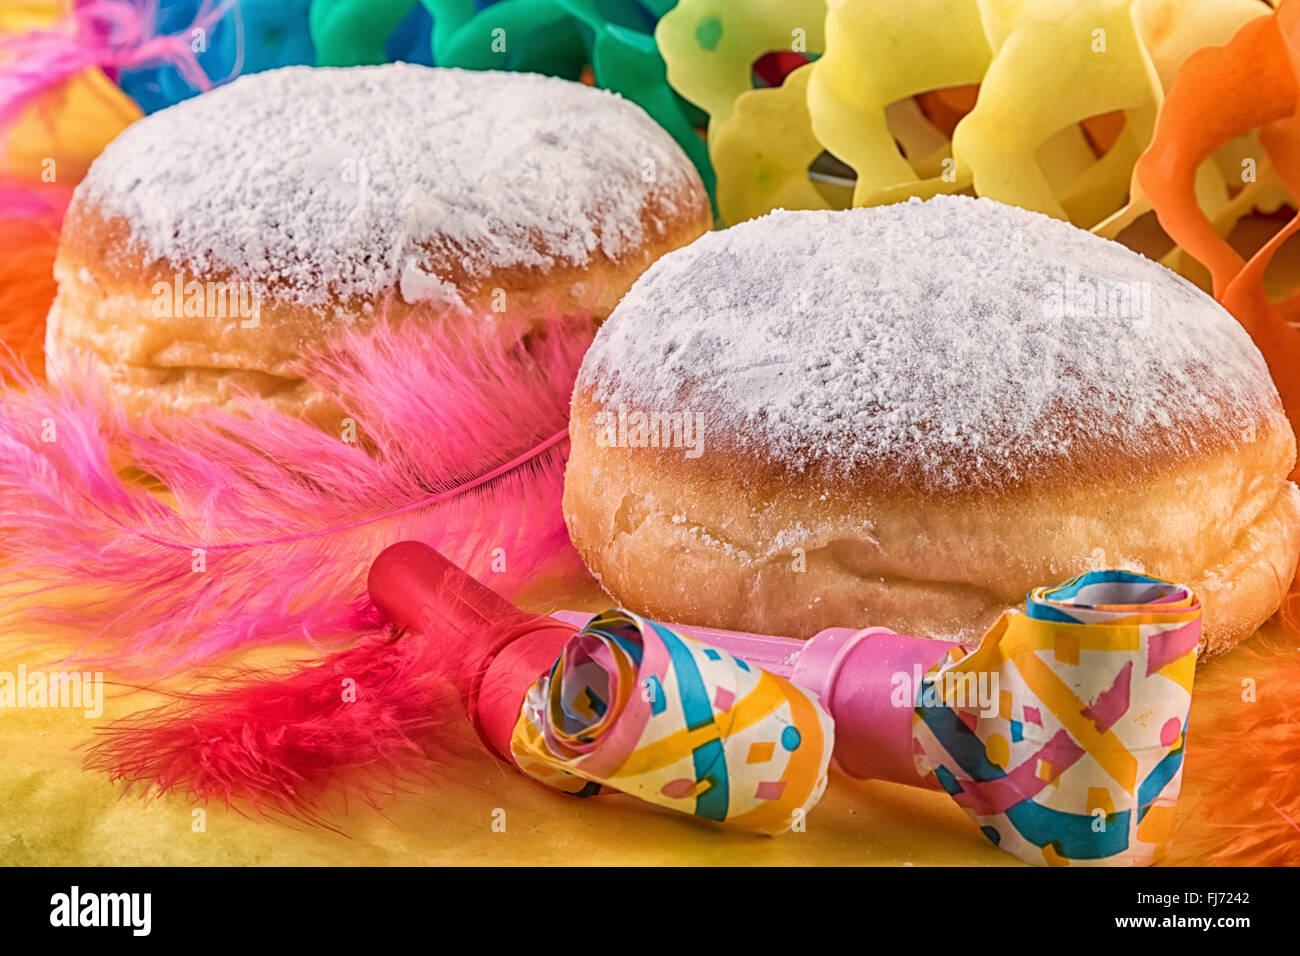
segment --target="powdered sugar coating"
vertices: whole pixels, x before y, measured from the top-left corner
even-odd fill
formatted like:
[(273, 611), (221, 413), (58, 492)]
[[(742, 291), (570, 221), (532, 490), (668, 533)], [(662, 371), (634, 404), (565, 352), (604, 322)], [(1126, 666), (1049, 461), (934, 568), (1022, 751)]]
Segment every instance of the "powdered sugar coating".
[(636, 105), (605, 91), (541, 75), (430, 68), (408, 64), (345, 68), (290, 67), (248, 76), (144, 118), (126, 129), (95, 161), (78, 194), (96, 202), (105, 216), (125, 216), (146, 263), (162, 259), (199, 274), (221, 270), (266, 282), (287, 300), (305, 304), (399, 288), (407, 301), (456, 301), (457, 291), (444, 273), (449, 262), (473, 278), (506, 267), (584, 266), (598, 250), (617, 262), (645, 240), (641, 212), (652, 192), (667, 197), (699, 180), (674, 141)]
[[(1097, 450), (1138, 464), (1159, 456), (1186, 458), (1208, 444), (1250, 439), (1252, 425), (1278, 414), (1279, 401), (1261, 354), (1234, 318), (1191, 283), (1129, 249), (1045, 216), (985, 199), (942, 197), (851, 211), (777, 212), (700, 239), (660, 260), (638, 280), (603, 326), (585, 360), (576, 387), (607, 409), (689, 412), (704, 417), (706, 448), (728, 447), (795, 471), (874, 475), (931, 491), (995, 490), (1083, 468), (1078, 457)], [(1106, 306), (1089, 310), (1083, 286), (1107, 292)], [(1136, 290), (1129, 306), (1117, 295), (1111, 296), (1120, 287)]]

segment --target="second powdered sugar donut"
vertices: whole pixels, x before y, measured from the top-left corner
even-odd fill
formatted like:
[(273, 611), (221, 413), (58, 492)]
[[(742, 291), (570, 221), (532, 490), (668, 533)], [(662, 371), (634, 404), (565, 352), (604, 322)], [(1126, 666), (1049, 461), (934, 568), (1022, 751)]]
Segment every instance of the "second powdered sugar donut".
[(1300, 491), (1286, 479), (1296, 461), (1295, 440), (1263, 358), (1235, 319), (1187, 281), (1126, 248), (1045, 216), (985, 200), (944, 197), (841, 212), (779, 212), (703, 238), (661, 260), (638, 281), (598, 334), (579, 375), (573, 401), (564, 509), (573, 542), (605, 588), (629, 609), (665, 620), (804, 638), (826, 627), (882, 626), (921, 636), (973, 639), (1033, 587), (1096, 567), (1128, 568), (1191, 585), (1205, 602), (1205, 653), (1221, 653), (1249, 634), (1278, 609), (1300, 549)]

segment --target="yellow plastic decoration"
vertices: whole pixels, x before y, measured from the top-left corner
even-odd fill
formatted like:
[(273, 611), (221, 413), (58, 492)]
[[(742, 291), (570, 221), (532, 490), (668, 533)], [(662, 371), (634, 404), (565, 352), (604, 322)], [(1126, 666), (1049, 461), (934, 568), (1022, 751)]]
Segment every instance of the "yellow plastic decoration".
[(816, 54), (824, 50), (825, 3), (821, 0), (716, 0), (682, 0), (659, 21), (654, 35), (667, 66), (668, 81), (679, 93), (710, 114), (710, 139), (717, 124), (727, 121), (742, 94), (753, 92), (752, 69), (754, 62), (768, 52), (781, 51)]
[[(1101, 0), (1083, 5), (1065, 20), (1036, 20), (1018, 25), (1008, 35), (983, 81), (976, 108), (956, 127), (953, 153), (973, 170), (976, 193), (1071, 221), (1090, 229), (1125, 204), (1133, 165), (1151, 137), (1161, 97), (1158, 75), (1137, 33), (1128, 0)], [(1081, 123), (1088, 118), (1123, 112), (1124, 126), (1099, 158)]]
[[(855, 205), (872, 205), (917, 195), (923, 196), (962, 190), (970, 184), (970, 171), (949, 161), (946, 169), (933, 170), (935, 162), (948, 158), (945, 142), (936, 143), (927, 156), (906, 156), (896, 143), (887, 115), (892, 105), (931, 90), (978, 83), (988, 68), (992, 53), (983, 32), (976, 0), (913, 0), (905, 5), (885, 0), (829, 0), (826, 53), (816, 62), (808, 90), (813, 130), (827, 149), (858, 172), (853, 199)], [(925, 117), (895, 110), (892, 114), (917, 125)], [(944, 24), (941, 30), (917, 30), (918, 23)]]
[(977, 0), (990, 46), (996, 51), (1002, 47), (1010, 34), (1018, 25), (1034, 20), (1063, 20), (1079, 8), (1081, 0)]
[(833, 203), (834, 189), (817, 186), (809, 176), (809, 168), (824, 149), (814, 134), (807, 108), (807, 87), (812, 68), (811, 63), (792, 72), (779, 88), (747, 91), (737, 98), (733, 115), (716, 126), (710, 149), (712, 162), (728, 170), (728, 176), (719, 180), (717, 193), (718, 211), (724, 223), (743, 221), (776, 208), (807, 209), (846, 208), (849, 204), (846, 189)]
[[(1143, 250), (1197, 280), (1200, 267), (1151, 227), (1150, 204), (1132, 177), (1133, 164), (1149, 142), (1167, 84), (1190, 52), (1226, 41), (1247, 21), (1270, 13), (1263, 0), (880, 0), (765, 0), (739, 5), (721, 0), (684, 0), (661, 20), (656, 34), (675, 89), (710, 113), (709, 147), (717, 173), (720, 216), (728, 225), (781, 207), (817, 209), (880, 204), (941, 193), (968, 192), (1039, 210), (1114, 239), (1137, 225), (1151, 233)], [(1223, 146), (1197, 174), (1196, 194), (1218, 232), (1224, 236), (1250, 211), (1273, 212), (1287, 198), (1252, 135)], [(816, 61), (787, 75), (780, 89), (751, 90), (752, 63), (766, 52), (793, 47)], [(825, 168), (828, 155), (850, 167), (836, 185), (808, 170)], [(1242, 164), (1249, 159), (1259, 167), (1243, 182)]]

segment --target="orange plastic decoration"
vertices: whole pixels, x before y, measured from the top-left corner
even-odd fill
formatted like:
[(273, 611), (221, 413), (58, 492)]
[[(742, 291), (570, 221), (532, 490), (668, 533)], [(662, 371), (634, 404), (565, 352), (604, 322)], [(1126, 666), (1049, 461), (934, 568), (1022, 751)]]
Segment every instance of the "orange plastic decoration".
[[(1285, 0), (1272, 15), (1247, 22), (1225, 46), (1205, 48), (1191, 55), (1182, 65), (1164, 102), (1151, 145), (1137, 163), (1135, 175), (1167, 235), (1210, 271), (1215, 297), (1239, 319), (1266, 358), (1293, 427), (1300, 429), (1300, 331), (1289, 321), (1300, 316), (1300, 292), (1280, 303), (1270, 302), (1263, 286), (1264, 273), (1276, 252), (1300, 227), (1300, 218), (1293, 219), (1247, 262), (1217, 231), (1196, 200), (1197, 171), (1221, 146), (1258, 128), (1259, 141), (1279, 179), (1294, 199), (1300, 192), (1300, 2)], [(1300, 478), (1300, 467), (1291, 476)]]

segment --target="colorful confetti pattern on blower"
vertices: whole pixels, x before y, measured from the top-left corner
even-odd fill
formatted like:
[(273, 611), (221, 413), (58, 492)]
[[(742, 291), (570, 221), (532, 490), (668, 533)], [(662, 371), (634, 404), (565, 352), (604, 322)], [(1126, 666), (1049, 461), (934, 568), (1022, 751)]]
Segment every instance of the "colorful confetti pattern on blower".
[(961, 805), (993, 843), (1030, 863), (1053, 865), (1149, 865), (1164, 856), (1181, 785), (1186, 730), (1201, 623), (1201, 605), (1189, 589), (1133, 572), (1091, 572), (1057, 587), (1035, 589), (1028, 597), (1025, 613), (1007, 611), (972, 653), (957, 647), (930, 672), (918, 692), (913, 736), (918, 772), (933, 779)]
[(833, 739), (832, 720), (812, 695), (786, 680), (624, 610), (611, 610), (595, 617), (567, 646), (550, 673), (531, 688), (513, 734), (512, 753), (522, 771), (551, 787), (581, 796), (593, 796), (607, 787), (681, 812), (770, 834), (784, 832), (816, 803), (825, 789)]

